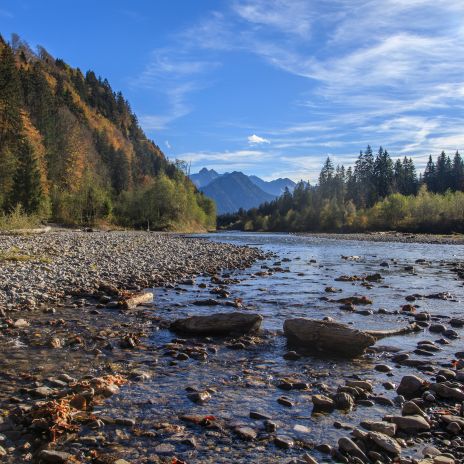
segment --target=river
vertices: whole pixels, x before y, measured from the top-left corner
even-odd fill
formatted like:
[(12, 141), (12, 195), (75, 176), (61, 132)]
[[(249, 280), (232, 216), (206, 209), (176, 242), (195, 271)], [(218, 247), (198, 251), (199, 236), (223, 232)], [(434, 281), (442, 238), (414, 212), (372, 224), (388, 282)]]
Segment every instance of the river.
[[(322, 319), (327, 316), (359, 328), (380, 329), (403, 327), (413, 320), (415, 316), (401, 311), (408, 295), (427, 295), (449, 291), (450, 299), (418, 298), (413, 304), (418, 305), (417, 312), (426, 311), (432, 315), (432, 321), (446, 324), (450, 317), (463, 317), (464, 288), (453, 269), (464, 255), (464, 246), (349, 241), (283, 234), (219, 233), (199, 237), (204, 239), (257, 247), (274, 254), (272, 259), (258, 262), (250, 269), (230, 273), (239, 283), (229, 286), (230, 299), (242, 299), (245, 310), (264, 315), (264, 335), (258, 340), (251, 340), (242, 350), (214, 340), (198, 340), (197, 345), (209, 351), (206, 359), (173, 360), (171, 355), (184, 342), (166, 329), (153, 330), (149, 340), (154, 354), (146, 353), (140, 358), (140, 365), (152, 375), (150, 380), (122, 388), (122, 392), (97, 409), (95, 413), (136, 418), (139, 429), (152, 430), (154, 434), (126, 435), (117, 428), (113, 431), (117, 451), (126, 453), (130, 462), (150, 462), (150, 454), (174, 456), (190, 464), (207, 463), (284, 463), (307, 452), (320, 461), (331, 459), (311, 448), (321, 443), (336, 444), (338, 438), (349, 433), (343, 427), (358, 427), (361, 420), (368, 418), (380, 420), (384, 414), (398, 413), (398, 407), (375, 403), (372, 407), (358, 406), (350, 413), (312, 414), (311, 394), (322, 393), (344, 383), (347, 378), (361, 378), (373, 381), (375, 394), (393, 400), (397, 393), (382, 386), (386, 382), (397, 384), (406, 373), (418, 373), (413, 368), (397, 365), (389, 359), (395, 349), (410, 353), (412, 358), (427, 359), (413, 353), (419, 341), (442, 339), (441, 335), (424, 329), (418, 333), (382, 339), (378, 344), (389, 346), (352, 361), (306, 357), (289, 362), (282, 357), (288, 351), (281, 331), (285, 319), (295, 317)], [(188, 315), (235, 310), (227, 307), (212, 308), (192, 305), (193, 301), (212, 297), (210, 278), (198, 277), (194, 286), (183, 285), (170, 289), (156, 289), (154, 311), (163, 319), (171, 320)], [(249, 418), (250, 411), (260, 411), (270, 416), (277, 426), (277, 433), (295, 440), (295, 446), (289, 450), (276, 447), (263, 427), (263, 421)], [(463, 348), (461, 340), (448, 339), (432, 359), (431, 364), (448, 366), (455, 353)], [(360, 307), (355, 312), (340, 310), (340, 304), (329, 300), (364, 294), (374, 301), (372, 305)], [(195, 404), (186, 397), (189, 388), (210, 389), (212, 399), (204, 404)], [(344, 282), (334, 280), (342, 275), (361, 276), (380, 272), (382, 279), (367, 286), (364, 281)], [(179, 419), (184, 414), (210, 416), (214, 426), (204, 427)], [(230, 431), (237, 427), (250, 427), (257, 435), (257, 440), (245, 441)], [(284, 391), (277, 387), (285, 379), (308, 384), (308, 389)], [(378, 373), (374, 368), (377, 364), (387, 364), (393, 368), (389, 373)], [(421, 445), (405, 449), (404, 455), (417, 456)], [(288, 408), (277, 401), (283, 394), (294, 405)], [(283, 267), (283, 272), (260, 275), (275, 266)], [(326, 287), (334, 287), (338, 293), (326, 293)]]

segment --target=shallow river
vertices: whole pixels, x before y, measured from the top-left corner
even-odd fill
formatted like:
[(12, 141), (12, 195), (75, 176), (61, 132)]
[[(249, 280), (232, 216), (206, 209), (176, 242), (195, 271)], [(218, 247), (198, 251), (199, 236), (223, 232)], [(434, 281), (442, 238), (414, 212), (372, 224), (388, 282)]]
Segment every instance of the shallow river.
[[(156, 429), (156, 437), (135, 438), (115, 429), (114, 433), (132, 462), (143, 462), (152, 453), (176, 456), (190, 464), (238, 462), (285, 463), (307, 451), (321, 461), (330, 459), (311, 449), (312, 444), (328, 443), (334, 445), (339, 437), (350, 433), (333, 425), (336, 420), (355, 427), (364, 418), (380, 419), (385, 414), (398, 413), (398, 408), (390, 406), (359, 407), (347, 414), (336, 412), (326, 415), (312, 415), (311, 393), (323, 393), (325, 386), (335, 387), (346, 379), (358, 376), (374, 381), (374, 393), (392, 399), (397, 395), (394, 390), (386, 390), (381, 384), (387, 381), (397, 383), (406, 373), (418, 373), (414, 369), (398, 366), (389, 360), (391, 354), (386, 350), (352, 361), (328, 360), (306, 357), (296, 361), (287, 361), (282, 358), (287, 349), (281, 331), (284, 320), (293, 317), (321, 318), (328, 316), (360, 328), (381, 329), (403, 327), (413, 319), (410, 315), (399, 312), (407, 295), (449, 292), (454, 300), (419, 299), (414, 303), (420, 306), (417, 311), (429, 311), (433, 320), (447, 324), (447, 317), (463, 317), (464, 286), (451, 269), (464, 258), (464, 246), (345, 241), (280, 234), (222, 233), (205, 236), (205, 239), (259, 247), (276, 254), (275, 258), (257, 263), (251, 269), (231, 273), (240, 283), (228, 287), (232, 298), (241, 298), (246, 309), (264, 315), (264, 328), (269, 334), (261, 342), (239, 350), (233, 350), (221, 343), (214, 343), (218, 353), (212, 353), (205, 362), (193, 359), (173, 363), (172, 358), (163, 356), (163, 346), (176, 336), (165, 329), (153, 331), (149, 341), (159, 357), (157, 364), (149, 352), (140, 357), (140, 366), (154, 374), (151, 379), (139, 384), (131, 384), (97, 411), (116, 417), (133, 417), (142, 429)], [(179, 316), (235, 310), (229, 307), (202, 307), (192, 305), (193, 300), (212, 298), (210, 279), (198, 277), (194, 286), (187, 285), (172, 289), (156, 289), (154, 311), (164, 318), (173, 320)], [(249, 411), (260, 411), (269, 415), (277, 424), (277, 433), (295, 439), (298, 445), (289, 450), (277, 448), (264, 430), (262, 421), (250, 419)], [(421, 340), (436, 340), (442, 337), (425, 329), (419, 333), (383, 339), (378, 344), (412, 352)], [(372, 309), (372, 314), (359, 314), (341, 310), (338, 303), (321, 300), (321, 297), (339, 298), (366, 294), (374, 304), (359, 309)], [(449, 365), (454, 353), (463, 349), (461, 339), (453, 340), (431, 359), (438, 365)], [(341, 275), (366, 275), (380, 272), (383, 280), (366, 289), (360, 282), (340, 282), (334, 280)], [(215, 429), (187, 423), (178, 418), (183, 414), (213, 416), (220, 426)], [(187, 387), (212, 390), (212, 400), (202, 405), (194, 404), (187, 397)], [(257, 439), (251, 442), (238, 438), (234, 433), (221, 431), (221, 426), (230, 431), (236, 425), (249, 426), (258, 433)], [(310, 384), (309, 390), (283, 391), (276, 386), (284, 377)], [(273, 266), (276, 261), (287, 271), (259, 277), (255, 275), (264, 266)], [(391, 375), (374, 371), (375, 364), (387, 364), (393, 367)], [(289, 397), (294, 407), (283, 406), (276, 401), (282, 395)], [(417, 455), (421, 446), (411, 446), (403, 455)], [(325, 293), (326, 286), (340, 289), (340, 293)], [(388, 310), (389, 314), (378, 314), (380, 308)], [(207, 288), (198, 288), (201, 282), (208, 284)], [(425, 359), (412, 354), (412, 358)]]

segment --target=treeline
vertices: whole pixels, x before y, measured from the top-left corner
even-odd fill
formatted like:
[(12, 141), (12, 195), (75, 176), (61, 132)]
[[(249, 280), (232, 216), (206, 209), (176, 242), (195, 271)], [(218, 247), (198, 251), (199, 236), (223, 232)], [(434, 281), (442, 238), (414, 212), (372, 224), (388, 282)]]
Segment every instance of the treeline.
[(282, 196), (273, 201), (247, 211), (241, 210), (236, 213), (218, 217), (218, 227), (254, 231), (336, 231), (341, 232), (375, 230), (398, 230), (437, 233), (454, 232), (464, 232), (464, 163), (458, 152), (451, 158), (442, 152), (435, 162), (430, 158), (424, 173), (418, 176), (412, 159), (407, 157), (393, 161), (388, 152), (381, 147), (375, 157), (370, 146), (359, 155), (354, 167), (334, 166), (331, 160), (327, 159), (320, 173), (318, 185), (313, 186), (306, 182), (299, 182), (292, 194), (287, 190)]
[(20, 208), (27, 214), (70, 224), (93, 224), (102, 220), (133, 227), (150, 227), (154, 229), (209, 229), (215, 227), (215, 204), (199, 192), (184, 174), (180, 165), (168, 162), (160, 148), (146, 137), (128, 103), (120, 92), (114, 92), (107, 80), (96, 76), (93, 71), (82, 72), (53, 57), (41, 46), (36, 53), (15, 34), (9, 44), (0, 35), (0, 214), (7, 214)]

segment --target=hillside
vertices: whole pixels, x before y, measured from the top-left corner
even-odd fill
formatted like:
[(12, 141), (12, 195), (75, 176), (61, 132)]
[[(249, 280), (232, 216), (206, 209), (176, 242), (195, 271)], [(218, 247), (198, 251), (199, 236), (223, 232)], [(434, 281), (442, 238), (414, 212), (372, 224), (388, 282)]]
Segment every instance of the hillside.
[(205, 195), (215, 200), (218, 213), (221, 214), (237, 211), (242, 208), (249, 209), (266, 202), (272, 201), (275, 197), (263, 191), (250, 180), (248, 176), (240, 172), (233, 172), (224, 174), (212, 181), (207, 186), (202, 188)]
[(16, 36), (10, 45), (0, 35), (0, 166), (0, 212), (6, 213), (20, 207), (27, 213), (69, 224), (92, 224), (99, 221), (111, 221), (125, 226), (146, 227), (161, 229), (202, 229), (214, 227), (215, 207), (177, 167), (168, 161), (158, 146), (146, 137), (128, 103), (120, 92), (114, 92), (107, 80), (99, 77), (92, 71), (84, 73), (53, 57), (41, 46), (36, 53)]

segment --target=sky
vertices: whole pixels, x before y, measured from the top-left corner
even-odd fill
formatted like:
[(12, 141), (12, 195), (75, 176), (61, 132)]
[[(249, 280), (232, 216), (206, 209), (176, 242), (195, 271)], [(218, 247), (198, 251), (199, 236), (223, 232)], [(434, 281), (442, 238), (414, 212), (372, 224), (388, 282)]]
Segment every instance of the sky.
[(16, 32), (32, 47), (42, 45), (53, 55), (84, 71), (91, 69), (109, 81), (115, 91), (122, 91), (149, 137), (155, 141), (169, 158), (190, 162), (192, 173), (205, 166), (221, 172), (238, 170), (270, 179), (284, 177), (314, 181), (328, 155), (337, 164), (352, 165), (360, 151), (370, 144), (375, 152), (381, 144), (394, 157), (412, 156), (418, 169), (423, 169), (429, 154), (436, 155), (443, 150), (452, 155), (457, 150), (464, 151), (464, 0), (137, 0), (129, 1), (0, 0), (0, 32), (6, 39)]

